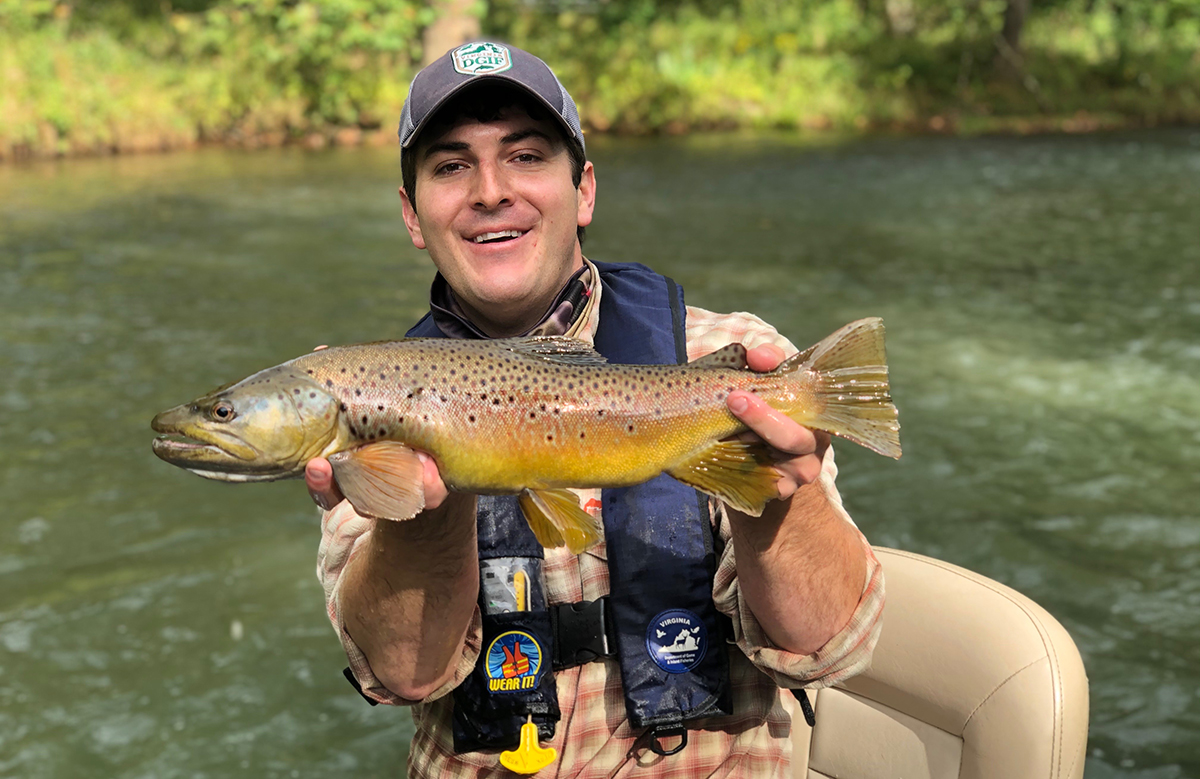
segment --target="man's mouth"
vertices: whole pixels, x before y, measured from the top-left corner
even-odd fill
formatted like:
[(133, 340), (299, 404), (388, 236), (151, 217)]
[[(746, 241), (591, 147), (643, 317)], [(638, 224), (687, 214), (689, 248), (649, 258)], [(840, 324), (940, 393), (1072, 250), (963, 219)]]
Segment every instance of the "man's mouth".
[(520, 230), (504, 230), (495, 232), (487, 232), (474, 237), (472, 241), (477, 244), (500, 243), (520, 238), (525, 232)]

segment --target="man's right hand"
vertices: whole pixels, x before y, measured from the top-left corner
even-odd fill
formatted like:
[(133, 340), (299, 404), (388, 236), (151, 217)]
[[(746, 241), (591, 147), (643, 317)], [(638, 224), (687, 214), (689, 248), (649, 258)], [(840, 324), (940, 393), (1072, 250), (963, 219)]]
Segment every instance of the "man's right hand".
[[(333, 476), (332, 466), (326, 458), (315, 458), (306, 464), (305, 473), (305, 481), (314, 503), (327, 512), (345, 499)], [(425, 499), (425, 510), (437, 509), (446, 499), (449, 492), (432, 457), (423, 452), (417, 452), (424, 466), (423, 483)]]

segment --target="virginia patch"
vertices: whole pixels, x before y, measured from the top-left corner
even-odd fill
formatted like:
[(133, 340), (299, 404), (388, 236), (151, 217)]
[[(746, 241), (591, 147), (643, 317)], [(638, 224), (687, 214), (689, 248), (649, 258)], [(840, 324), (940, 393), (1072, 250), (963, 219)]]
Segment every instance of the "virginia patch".
[(673, 609), (659, 613), (649, 624), (646, 636), (646, 644), (650, 656), (659, 667), (670, 673), (683, 673), (696, 666), (705, 655), (708, 647), (707, 631), (699, 616), (685, 609)]
[(455, 71), (461, 74), (470, 76), (499, 73), (509, 70), (512, 66), (512, 61), (508, 47), (488, 42), (476, 42), (461, 46), (452, 53), (452, 60)]
[(488, 680), (488, 690), (492, 693), (509, 693), (533, 690), (537, 688), (542, 668), (542, 650), (538, 643), (530, 634), (520, 631), (510, 631), (501, 634), (494, 639), (488, 648), (486, 669)]

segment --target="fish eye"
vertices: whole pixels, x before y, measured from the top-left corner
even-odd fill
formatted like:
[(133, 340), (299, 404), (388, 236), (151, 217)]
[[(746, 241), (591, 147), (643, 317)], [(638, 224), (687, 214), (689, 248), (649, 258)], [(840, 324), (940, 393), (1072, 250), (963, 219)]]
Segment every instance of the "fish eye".
[(221, 422), (227, 422), (233, 419), (236, 415), (232, 404), (226, 401), (220, 401), (214, 405), (210, 411), (210, 416), (215, 420)]

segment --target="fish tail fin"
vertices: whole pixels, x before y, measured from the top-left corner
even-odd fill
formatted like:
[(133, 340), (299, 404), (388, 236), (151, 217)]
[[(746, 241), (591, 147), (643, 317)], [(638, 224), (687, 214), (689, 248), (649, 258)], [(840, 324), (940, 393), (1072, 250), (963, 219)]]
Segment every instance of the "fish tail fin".
[(865, 318), (848, 324), (808, 349), (784, 361), (776, 370), (776, 375), (804, 370), (815, 403), (801, 414), (793, 412), (788, 414), (805, 426), (822, 430), (857, 443), (886, 456), (897, 458), (901, 456), (897, 410), (891, 399), (884, 343), (884, 326), (881, 318)]

